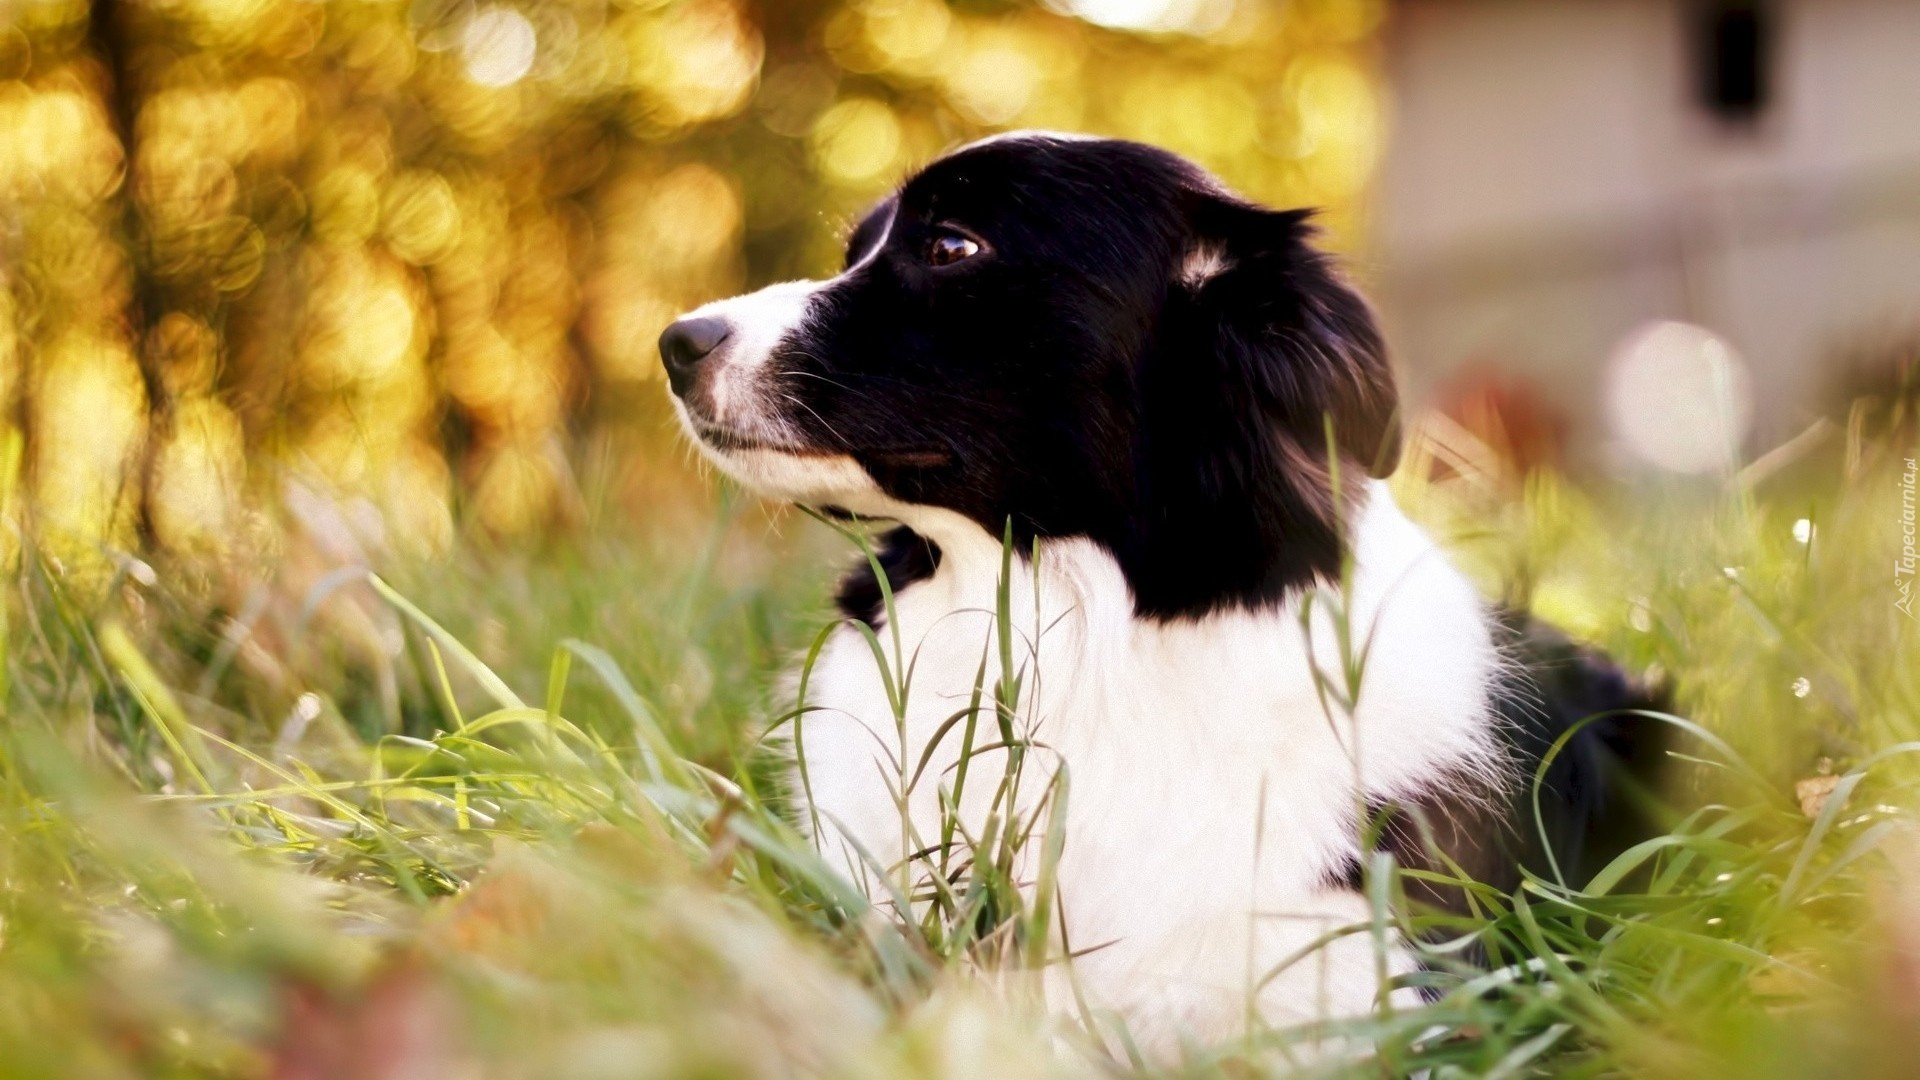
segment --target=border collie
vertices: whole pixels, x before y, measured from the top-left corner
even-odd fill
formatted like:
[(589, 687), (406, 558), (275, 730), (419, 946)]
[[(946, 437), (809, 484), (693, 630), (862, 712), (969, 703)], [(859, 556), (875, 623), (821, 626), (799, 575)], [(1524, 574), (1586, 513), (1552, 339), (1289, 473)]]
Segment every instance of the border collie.
[[(786, 283), (702, 307), (669, 326), (659, 342), (680, 422), (723, 473), (767, 497), (898, 524), (881, 538), (877, 560), (892, 593), (863, 565), (839, 590), (844, 616), (810, 670), (799, 739), (806, 819), (826, 855), (872, 887), (935, 848), (962, 754), (955, 717), (984, 714), (956, 814), (964, 837), (985, 831), (1010, 755), (991, 696), (1006, 655), (1020, 677), (1014, 736), (1034, 770), (1011, 812), (1022, 829), (1055, 771), (1069, 779), (1055, 904), (1074, 959), (1049, 971), (1048, 1000), (1117, 1011), (1150, 1052), (1241, 1034), (1254, 1016), (1272, 1025), (1364, 1013), (1404, 990), (1413, 955), (1391, 931), (1319, 938), (1372, 917), (1359, 872), (1377, 843), (1417, 867), (1444, 853), (1482, 879), (1510, 887), (1535, 838), (1530, 779), (1548, 744), (1588, 713), (1634, 705), (1637, 688), (1600, 659), (1544, 632), (1513, 634), (1387, 492), (1401, 441), (1395, 381), (1369, 308), (1312, 246), (1308, 212), (1260, 208), (1177, 155), (1130, 142), (1025, 132), (966, 146), (915, 174), (852, 230), (843, 270), (830, 280)], [(1602, 807), (1602, 732), (1574, 739), (1547, 779), (1547, 831), (1570, 866)], [(1550, 695), (1526, 680), (1515, 644), (1542, 643), (1556, 667)], [(887, 676), (858, 620), (901, 645), (900, 670)], [(1396, 827), (1370, 828), (1388, 806), (1406, 808)], [(1011, 612), (1010, 642), (999, 643), (996, 606)]]

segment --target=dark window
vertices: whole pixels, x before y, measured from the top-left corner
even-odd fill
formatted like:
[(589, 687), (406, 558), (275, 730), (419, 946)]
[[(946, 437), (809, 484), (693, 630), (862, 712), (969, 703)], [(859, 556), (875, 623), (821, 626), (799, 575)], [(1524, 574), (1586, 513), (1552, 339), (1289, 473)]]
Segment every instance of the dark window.
[(1767, 107), (1770, 91), (1770, 66), (1773, 22), (1769, 5), (1761, 0), (1707, 0), (1696, 7), (1694, 66), (1700, 103), (1715, 116), (1730, 123), (1754, 120)]

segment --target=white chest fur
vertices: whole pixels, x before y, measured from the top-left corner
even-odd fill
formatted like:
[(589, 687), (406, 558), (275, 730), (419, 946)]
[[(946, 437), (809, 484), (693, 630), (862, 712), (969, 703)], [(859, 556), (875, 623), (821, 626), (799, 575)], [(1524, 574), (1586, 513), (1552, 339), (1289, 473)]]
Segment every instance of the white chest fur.
[[(1015, 667), (1024, 677), (1016, 733), (1034, 743), (1022, 789), (1029, 804), (1061, 764), (1071, 780), (1058, 886), (1066, 930), (1076, 951), (1101, 946), (1074, 961), (1071, 974), (1094, 1007), (1118, 1010), (1143, 1046), (1170, 1050), (1182, 1036), (1205, 1041), (1238, 1034), (1253, 1010), (1274, 1024), (1371, 1009), (1382, 972), (1405, 968), (1397, 954), (1381, 958), (1369, 933), (1346, 937), (1252, 989), (1268, 970), (1334, 928), (1367, 920), (1365, 901), (1332, 881), (1358, 852), (1358, 814), (1365, 800), (1401, 797), (1466, 776), (1497, 784), (1500, 767), (1487, 696), (1499, 662), (1481, 601), (1378, 483), (1354, 528), (1355, 571), (1347, 607), (1354, 649), (1369, 650), (1351, 716), (1321, 690), (1344, 691), (1334, 594), (1316, 596), (1306, 630), (1299, 598), (1278, 611), (1237, 612), (1166, 624), (1137, 619), (1117, 564), (1086, 540), (1044, 544), (1037, 569), (1016, 559), (1011, 591)], [(926, 755), (940, 726), (967, 706), (983, 666), (989, 692), (976, 746), (998, 741), (990, 690), (1000, 675), (994, 613), (1002, 556), (999, 541), (955, 516), (934, 510), (908, 523), (941, 546), (939, 572), (896, 596), (894, 625), (878, 634), (889, 653), (895, 629), (911, 675), (900, 719), (867, 639), (849, 627), (836, 631), (810, 675), (800, 747), (827, 857), (872, 883), (847, 836), (885, 866), (940, 837), (940, 786), (951, 788), (962, 739), (955, 727)], [(992, 750), (974, 758), (958, 816), (977, 837), (1007, 756)], [(908, 839), (896, 793), (925, 756), (929, 763), (906, 797)], [(1050, 998), (1063, 987), (1063, 971), (1049, 974)]]

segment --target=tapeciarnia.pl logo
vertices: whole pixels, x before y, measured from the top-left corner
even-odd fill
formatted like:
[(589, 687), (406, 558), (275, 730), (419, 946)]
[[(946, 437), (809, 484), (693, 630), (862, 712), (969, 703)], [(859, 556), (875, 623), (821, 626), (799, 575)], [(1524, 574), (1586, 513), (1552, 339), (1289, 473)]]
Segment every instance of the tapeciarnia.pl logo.
[(1916, 461), (1912, 458), (1904, 459), (1905, 470), (1901, 478), (1902, 506), (1900, 520), (1900, 528), (1902, 545), (1901, 554), (1894, 564), (1896, 598), (1895, 607), (1910, 618), (1914, 618), (1912, 589), (1916, 570)]

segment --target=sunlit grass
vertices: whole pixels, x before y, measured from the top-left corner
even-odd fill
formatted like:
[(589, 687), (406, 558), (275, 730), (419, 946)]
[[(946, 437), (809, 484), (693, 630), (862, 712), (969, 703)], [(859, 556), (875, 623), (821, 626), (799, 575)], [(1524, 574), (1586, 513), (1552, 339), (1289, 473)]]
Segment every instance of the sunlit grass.
[[(1037, 1017), (1032, 972), (1059, 959), (1043, 893), (1068, 785), (1016, 799), (977, 837), (950, 820), (902, 852), (869, 852), (868, 892), (821, 857), (789, 807), (782, 746), (805, 717), (776, 673), (818, 641), (828, 569), (861, 542), (790, 515), (774, 543), (759, 511), (733, 500), (701, 531), (603, 522), (569, 544), (536, 554), (472, 550), (440, 563), (296, 574), (236, 589), (125, 558), (111, 586), (83, 590), (30, 550), (7, 597), (7, 721), (0, 739), (0, 1075), (1015, 1076), (1126, 1071), (1130, 1044), (1114, 1017)], [(1868, 453), (1755, 486), (1580, 489), (1548, 476), (1403, 484), (1403, 495), (1497, 594), (1534, 605), (1678, 688), (1671, 828), (1586, 882), (1538, 875), (1510, 895), (1466, 882), (1478, 913), (1465, 918), (1409, 909), (1405, 874), (1380, 855), (1368, 869), (1374, 921), (1338, 931), (1420, 939), (1428, 1005), (1194, 1049), (1175, 1075), (1270, 1075), (1293, 1068), (1360, 1075), (1831, 1075), (1841, 1070), (1898, 1072), (1919, 979), (1920, 850), (1910, 825), (1919, 706), (1913, 629), (1892, 606), (1886, 522), (1899, 505), (1885, 453)], [(1003, 594), (978, 694), (955, 714), (949, 737), (1018, 756), (1022, 663)], [(882, 629), (868, 641), (902, 701), (913, 648)], [(1041, 871), (1032, 890), (1014, 887), (1012, 866), (1030, 844)], [(1360, 1060), (1309, 1051), (1335, 1034), (1371, 1048)], [(891, 784), (957, 781), (920, 777), (904, 752)]]

